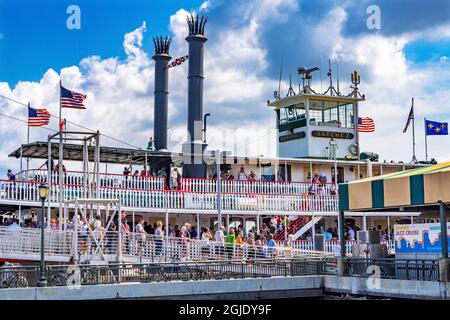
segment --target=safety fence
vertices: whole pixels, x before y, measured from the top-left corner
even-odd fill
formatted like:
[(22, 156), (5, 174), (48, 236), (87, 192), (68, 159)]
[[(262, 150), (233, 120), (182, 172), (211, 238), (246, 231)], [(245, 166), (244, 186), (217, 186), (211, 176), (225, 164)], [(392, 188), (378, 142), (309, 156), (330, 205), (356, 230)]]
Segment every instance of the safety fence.
[(422, 281), (439, 281), (439, 260), (433, 259), (381, 259), (349, 258), (345, 263), (345, 276), (371, 277), (386, 279), (423, 280)]
[[(232, 260), (201, 262), (182, 262), (151, 264), (122, 264), (100, 265), (64, 265), (46, 266), (45, 273), (48, 286), (66, 286), (74, 288), (84, 285), (113, 284), (132, 282), (146, 283), (151, 282), (186, 281), (256, 278), (285, 277), (330, 274), (335, 272), (328, 267), (334, 264), (324, 259), (276, 259), (269, 260), (255, 260), (243, 262), (236, 260)], [(12, 265), (0, 267), (0, 288), (36, 287), (38, 283), (40, 270), (38, 266), (25, 267)]]

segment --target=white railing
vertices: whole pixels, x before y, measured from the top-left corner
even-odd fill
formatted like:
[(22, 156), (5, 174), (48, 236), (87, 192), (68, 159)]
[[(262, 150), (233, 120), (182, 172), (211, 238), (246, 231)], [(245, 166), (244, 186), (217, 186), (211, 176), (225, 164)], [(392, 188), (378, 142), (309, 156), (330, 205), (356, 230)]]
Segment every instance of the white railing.
[[(282, 242), (277, 243), (277, 247), (260, 246), (244, 244), (231, 244), (177, 237), (159, 237), (147, 234), (125, 233), (109, 232), (96, 230), (84, 233), (79, 232), (76, 236), (78, 242), (74, 243), (75, 235), (73, 231), (45, 229), (45, 256), (65, 256), (65, 258), (73, 256), (76, 250), (78, 256), (83, 257), (88, 260), (107, 255), (113, 260), (119, 256), (118, 251), (121, 250), (121, 256), (126, 260), (133, 257), (155, 261), (198, 261), (214, 259), (251, 259), (309, 257), (319, 257), (330, 256), (339, 254), (339, 242), (335, 240), (326, 241), (325, 252), (314, 251), (312, 240), (304, 240), (291, 242), (291, 247), (284, 247)], [(0, 227), (0, 258), (6, 254), (10, 257), (13, 254), (38, 256), (40, 252), (40, 228), (22, 228)], [(351, 255), (354, 241), (346, 241), (346, 253)], [(394, 240), (383, 242), (387, 244), (390, 253), (395, 253)], [(123, 240), (119, 247), (119, 239)]]
[[(22, 228), (0, 227), (0, 258), (3, 253), (12, 253), (24, 255), (40, 255), (41, 232), (40, 229), (30, 228)], [(56, 256), (71, 255), (72, 233), (55, 230), (50, 230), (46, 229), (44, 235), (45, 251), (45, 255), (50, 256)]]
[[(292, 242), (292, 247), (297, 249), (304, 250), (314, 250), (314, 245), (312, 240), (299, 240)], [(330, 240), (325, 242), (325, 251), (331, 253), (337, 254), (339, 249), (340, 244), (338, 240)], [(389, 241), (382, 241), (381, 243), (387, 245), (389, 255), (395, 253), (395, 241), (391, 240)], [(353, 240), (347, 240), (346, 243), (346, 254), (352, 254), (353, 244), (357, 241)], [(284, 242), (279, 242), (280, 245)]]
[[(132, 233), (123, 233), (94, 230), (90, 232), (76, 234), (72, 231), (45, 229), (45, 253), (46, 257), (55, 256), (75, 257), (75, 253), (85, 261), (98, 261), (98, 257), (110, 261), (116, 261), (120, 255), (125, 261), (129, 258), (137, 258), (155, 261), (198, 261), (214, 259), (251, 259), (309, 257), (325, 257), (327, 253), (295, 248), (285, 248), (279, 245), (273, 247), (242, 244), (230, 244), (186, 238), (162, 237)], [(34, 256), (34, 260), (40, 253), (40, 228), (20, 228), (0, 227), (0, 258), (14, 254), (20, 255), (23, 260), (25, 255)], [(74, 244), (74, 239), (78, 240)]]
[[(221, 192), (225, 193), (264, 194), (287, 195), (296, 195), (307, 194), (311, 191), (317, 194), (322, 187), (323, 190), (323, 195), (330, 195), (332, 186), (331, 183), (292, 182), (284, 182), (264, 181), (260, 180), (256, 181), (224, 180), (220, 179)], [(217, 179), (199, 179), (183, 178), (181, 182), (181, 190), (186, 192), (217, 193)]]
[[(165, 178), (152, 176), (148, 177), (144, 177), (131, 175), (110, 174), (104, 173), (99, 173), (99, 186), (106, 187), (124, 188), (131, 189), (158, 190), (165, 190)], [(47, 183), (48, 177), (48, 171), (41, 169), (32, 169), (19, 172), (16, 177), (17, 180), (24, 181), (31, 181), (41, 183)], [(83, 172), (73, 171), (65, 171), (63, 177), (63, 183), (66, 185), (76, 185), (80, 186), (83, 185)], [(51, 181), (56, 184), (59, 183), (59, 171), (52, 171), (51, 176)], [(88, 185), (92, 182), (96, 181), (94, 173), (87, 174)]]
[[(217, 195), (213, 193), (200, 193), (173, 191), (129, 189), (106, 187), (98, 187), (90, 194), (103, 199), (119, 199), (123, 207), (140, 208), (196, 209), (201, 210), (217, 210)], [(337, 196), (275, 195), (234, 194), (227, 193), (221, 195), (222, 210), (249, 211), (303, 212), (338, 212), (338, 200)], [(20, 201), (39, 202), (38, 186), (37, 182), (10, 181), (0, 180), (0, 199)], [(65, 185), (64, 190), (64, 199), (69, 200), (78, 197), (86, 197), (87, 190), (79, 185)], [(52, 185), (49, 196), (51, 203), (58, 203), (60, 194), (59, 185)]]

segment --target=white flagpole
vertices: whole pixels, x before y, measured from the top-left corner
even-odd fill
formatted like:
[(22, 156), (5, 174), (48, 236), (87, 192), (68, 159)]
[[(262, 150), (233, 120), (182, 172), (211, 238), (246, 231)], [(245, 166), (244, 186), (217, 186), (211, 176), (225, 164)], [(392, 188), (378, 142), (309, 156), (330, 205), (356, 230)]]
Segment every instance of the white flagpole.
[[(28, 102), (27, 115), (27, 144), (29, 144), (30, 134), (29, 117), (30, 102)], [(27, 174), (28, 176), (29, 164), (29, 157), (27, 157), (27, 162), (26, 166)]]
[(425, 132), (424, 130), (425, 138), (425, 153), (426, 161), (428, 161), (428, 155), (427, 140), (427, 133), (426, 118), (424, 118), (424, 128)]

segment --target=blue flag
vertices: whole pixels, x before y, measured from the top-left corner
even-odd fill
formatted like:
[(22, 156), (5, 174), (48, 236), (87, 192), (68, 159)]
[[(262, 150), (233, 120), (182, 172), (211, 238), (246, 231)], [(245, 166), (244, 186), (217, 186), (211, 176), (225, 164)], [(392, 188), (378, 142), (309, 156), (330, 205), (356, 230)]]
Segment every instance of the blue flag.
[(448, 123), (446, 122), (439, 122), (427, 120), (425, 120), (426, 135), (448, 135)]

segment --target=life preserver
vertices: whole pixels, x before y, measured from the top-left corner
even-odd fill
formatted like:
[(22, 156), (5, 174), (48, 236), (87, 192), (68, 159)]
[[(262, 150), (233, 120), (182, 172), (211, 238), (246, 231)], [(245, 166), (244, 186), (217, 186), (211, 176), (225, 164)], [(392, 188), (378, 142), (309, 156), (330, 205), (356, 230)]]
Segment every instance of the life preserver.
[(349, 151), (352, 155), (357, 155), (358, 151), (358, 145), (356, 144), (352, 144), (351, 146), (350, 144)]

